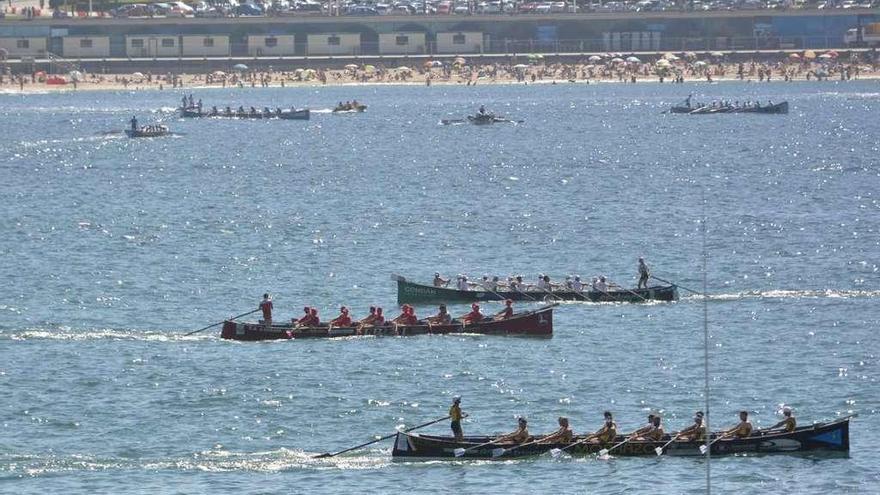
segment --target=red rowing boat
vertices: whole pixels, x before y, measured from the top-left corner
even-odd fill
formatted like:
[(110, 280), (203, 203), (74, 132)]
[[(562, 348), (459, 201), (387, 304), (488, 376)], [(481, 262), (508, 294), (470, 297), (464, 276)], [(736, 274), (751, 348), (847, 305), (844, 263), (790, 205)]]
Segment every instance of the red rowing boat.
[(247, 341), (310, 338), (322, 338), (345, 337), (360, 335), (381, 335), (404, 336), (432, 334), (478, 334), (535, 337), (552, 337), (552, 309), (555, 304), (535, 310), (516, 314), (506, 320), (494, 320), (488, 319), (478, 323), (466, 324), (456, 320), (449, 324), (430, 324), (424, 323), (408, 326), (388, 324), (382, 326), (368, 327), (359, 332), (357, 327), (336, 327), (325, 325), (310, 327), (296, 328), (294, 324), (274, 324), (270, 326), (253, 322), (239, 322), (228, 320), (224, 322), (220, 337), (224, 339)]

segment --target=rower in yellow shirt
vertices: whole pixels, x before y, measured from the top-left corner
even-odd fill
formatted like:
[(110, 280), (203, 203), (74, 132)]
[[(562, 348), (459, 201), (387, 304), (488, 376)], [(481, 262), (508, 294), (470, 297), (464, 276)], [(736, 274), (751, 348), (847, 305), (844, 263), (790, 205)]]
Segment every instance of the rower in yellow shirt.
[(795, 430), (797, 425), (796, 419), (792, 414), (792, 409), (788, 406), (783, 407), (783, 413), (784, 419), (776, 424), (769, 428), (769, 431), (780, 429), (786, 432), (791, 432)]

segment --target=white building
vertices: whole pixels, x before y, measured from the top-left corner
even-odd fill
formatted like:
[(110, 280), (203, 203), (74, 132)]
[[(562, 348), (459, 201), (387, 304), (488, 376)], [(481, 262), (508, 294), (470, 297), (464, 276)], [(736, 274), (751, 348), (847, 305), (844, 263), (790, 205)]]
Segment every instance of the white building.
[(230, 52), (229, 36), (211, 35), (197, 35), (195, 36), (181, 36), (182, 56), (229, 56)]
[(359, 55), (361, 46), (361, 34), (332, 34), (311, 34), (307, 36), (307, 55)]
[(178, 36), (162, 35), (129, 35), (125, 37), (126, 56), (132, 58), (159, 57), (175, 57), (180, 56), (180, 44)]
[(40, 56), (44, 56), (47, 50), (47, 38), (43, 37), (0, 37), (0, 48), (5, 49), (9, 57), (18, 58), (24, 56), (29, 56), (33, 57)]
[(467, 53), (482, 53), (483, 33), (479, 32), (442, 32), (437, 34), (436, 51), (438, 53), (458, 54)]
[(425, 53), (426, 38), (425, 33), (415, 32), (399, 32), (393, 33), (379, 34), (379, 54), (421, 54)]
[(62, 40), (62, 55), (67, 58), (105, 58), (110, 56), (110, 40), (109, 36), (65, 36)]
[(249, 35), (247, 38), (248, 54), (252, 56), (282, 56), (295, 55), (295, 35)]

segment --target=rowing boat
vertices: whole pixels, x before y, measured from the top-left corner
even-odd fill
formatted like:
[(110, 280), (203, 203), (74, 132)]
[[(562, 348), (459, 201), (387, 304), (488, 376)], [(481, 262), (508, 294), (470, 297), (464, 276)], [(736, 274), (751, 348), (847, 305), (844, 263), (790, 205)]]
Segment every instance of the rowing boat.
[(125, 129), (124, 131), (127, 136), (131, 138), (152, 137), (161, 137), (169, 134), (169, 129), (163, 125), (154, 125), (150, 126), (147, 126), (134, 129)]
[(465, 291), (447, 287), (437, 287), (415, 283), (407, 280), (403, 277), (396, 276), (398, 286), (397, 295), (398, 303), (454, 302), (496, 301), (508, 299), (516, 301), (556, 300), (571, 301), (600, 302), (644, 302), (652, 300), (659, 301), (677, 301), (679, 297), (677, 286), (673, 285), (651, 287), (644, 289), (615, 289), (604, 292), (596, 291), (588, 291), (578, 292), (570, 290), (534, 291), (512, 291), (508, 290), (488, 291), (478, 289)]
[(310, 120), (310, 110), (306, 109), (293, 110), (273, 111), (258, 110), (254, 112), (246, 111), (242, 112), (236, 111), (232, 111), (228, 112), (220, 110), (216, 112), (212, 111), (203, 111), (195, 107), (181, 108), (181, 116), (187, 118), (219, 118), (242, 119), (271, 119), (294, 120)]
[(517, 314), (506, 320), (490, 320), (469, 324), (464, 324), (458, 321), (443, 325), (422, 323), (418, 325), (406, 326), (396, 326), (392, 324), (365, 328), (361, 334), (356, 327), (331, 327), (327, 325), (312, 327), (297, 328), (292, 324), (274, 324), (269, 326), (256, 322), (225, 321), (221, 331), (221, 338), (233, 340), (252, 341), (287, 339), (348, 337), (359, 335), (381, 335), (406, 336), (433, 334), (478, 334), (533, 337), (552, 337), (552, 304), (535, 310)]
[(787, 100), (779, 103), (764, 106), (752, 105), (739, 106), (729, 105), (707, 105), (694, 107), (685, 105), (679, 105), (671, 107), (669, 112), (679, 114), (699, 115), (725, 113), (747, 113), (770, 114), (787, 114), (789, 110), (789, 105)]
[[(608, 449), (626, 439), (622, 435), (608, 443), (584, 443), (575, 445), (582, 438), (575, 437), (571, 443), (527, 443), (520, 447), (513, 443), (485, 444), (497, 437), (487, 436), (464, 437), (462, 441), (456, 441), (454, 437), (426, 435), (414, 433), (398, 432), (391, 455), (397, 459), (425, 458), (436, 459), (456, 458), (455, 449), (464, 449), (463, 458), (482, 459), (503, 459), (541, 455), (553, 449), (562, 449), (573, 455), (597, 454), (601, 449)], [(748, 437), (717, 440), (711, 446), (711, 455), (790, 453), (812, 451), (849, 452), (849, 426), (850, 416), (835, 421), (800, 427), (791, 432), (759, 433)], [(671, 439), (668, 435), (660, 441), (648, 441), (632, 440), (613, 449), (614, 456), (655, 456), (657, 447), (663, 448)], [(664, 447), (663, 454), (675, 456), (701, 456), (700, 446), (705, 442), (675, 441)], [(493, 456), (493, 449), (505, 448), (503, 455)]]
[(344, 105), (340, 107), (339, 106), (335, 107), (332, 111), (334, 113), (358, 113), (363, 112), (367, 109), (367, 105), (361, 104), (356, 105), (347, 105), (349, 106)]

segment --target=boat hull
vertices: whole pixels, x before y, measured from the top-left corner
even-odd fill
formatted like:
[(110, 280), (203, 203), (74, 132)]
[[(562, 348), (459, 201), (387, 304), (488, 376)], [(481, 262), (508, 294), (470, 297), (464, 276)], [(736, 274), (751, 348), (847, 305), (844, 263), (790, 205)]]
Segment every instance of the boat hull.
[(709, 106), (698, 107), (678, 106), (671, 107), (669, 113), (695, 115), (739, 113), (774, 114), (787, 114), (789, 111), (789, 103), (786, 101), (775, 104), (763, 106), (745, 106), (741, 107), (731, 106), (721, 106), (717, 107)]
[[(720, 440), (711, 445), (712, 456), (740, 454), (771, 454), (819, 451), (845, 453), (849, 451), (849, 417), (837, 421), (801, 427), (790, 433), (779, 433), (758, 435), (740, 439)], [(491, 441), (494, 437), (467, 437), (459, 443), (452, 437), (423, 435), (401, 432), (396, 435), (392, 456), (397, 459), (455, 459), (455, 449), (468, 449)], [(513, 444), (490, 445), (466, 451), (462, 458), (481, 459), (504, 459), (542, 455), (553, 449), (563, 449), (573, 444), (533, 444), (518, 448)], [(656, 447), (662, 447), (671, 439), (667, 436), (663, 441), (631, 441), (614, 449), (612, 456), (656, 456)], [(564, 451), (574, 456), (596, 454), (602, 449), (608, 449), (622, 441), (625, 437), (619, 437), (609, 443), (585, 443), (568, 448)], [(664, 454), (674, 456), (700, 456), (701, 442), (674, 442), (665, 448)], [(502, 456), (492, 457), (492, 451), (500, 447), (508, 449)]]
[(137, 138), (160, 137), (165, 136), (169, 134), (169, 130), (166, 128), (162, 128), (157, 130), (135, 129), (125, 129), (125, 133), (128, 137), (133, 138)]
[(325, 326), (302, 328), (296, 328), (291, 324), (276, 325), (268, 326), (261, 323), (247, 322), (225, 321), (221, 331), (221, 338), (232, 340), (250, 341), (348, 337), (360, 335), (393, 336), (410, 336), (432, 334), (477, 334), (552, 338), (553, 323), (551, 306), (515, 315), (511, 319), (496, 321), (492, 320), (466, 325), (456, 322), (446, 325), (428, 325), (398, 326), (390, 325), (364, 328), (359, 334), (357, 327), (333, 327)]
[(521, 292), (517, 291), (498, 291), (494, 292), (474, 290), (465, 291), (444, 287), (436, 287), (414, 283), (401, 278), (397, 279), (398, 287), (398, 303), (458, 302), (496, 301), (508, 299), (516, 301), (556, 300), (594, 302), (621, 302), (676, 301), (680, 298), (676, 286), (659, 286), (646, 289), (616, 290), (604, 292), (592, 291), (579, 292), (569, 291), (538, 292), (532, 291)]
[(181, 109), (181, 116), (185, 118), (216, 118), (239, 119), (270, 119), (293, 120), (310, 120), (310, 110), (306, 109), (277, 112), (232, 112), (228, 113), (224, 111), (214, 112), (210, 111), (206, 112), (193, 109)]

